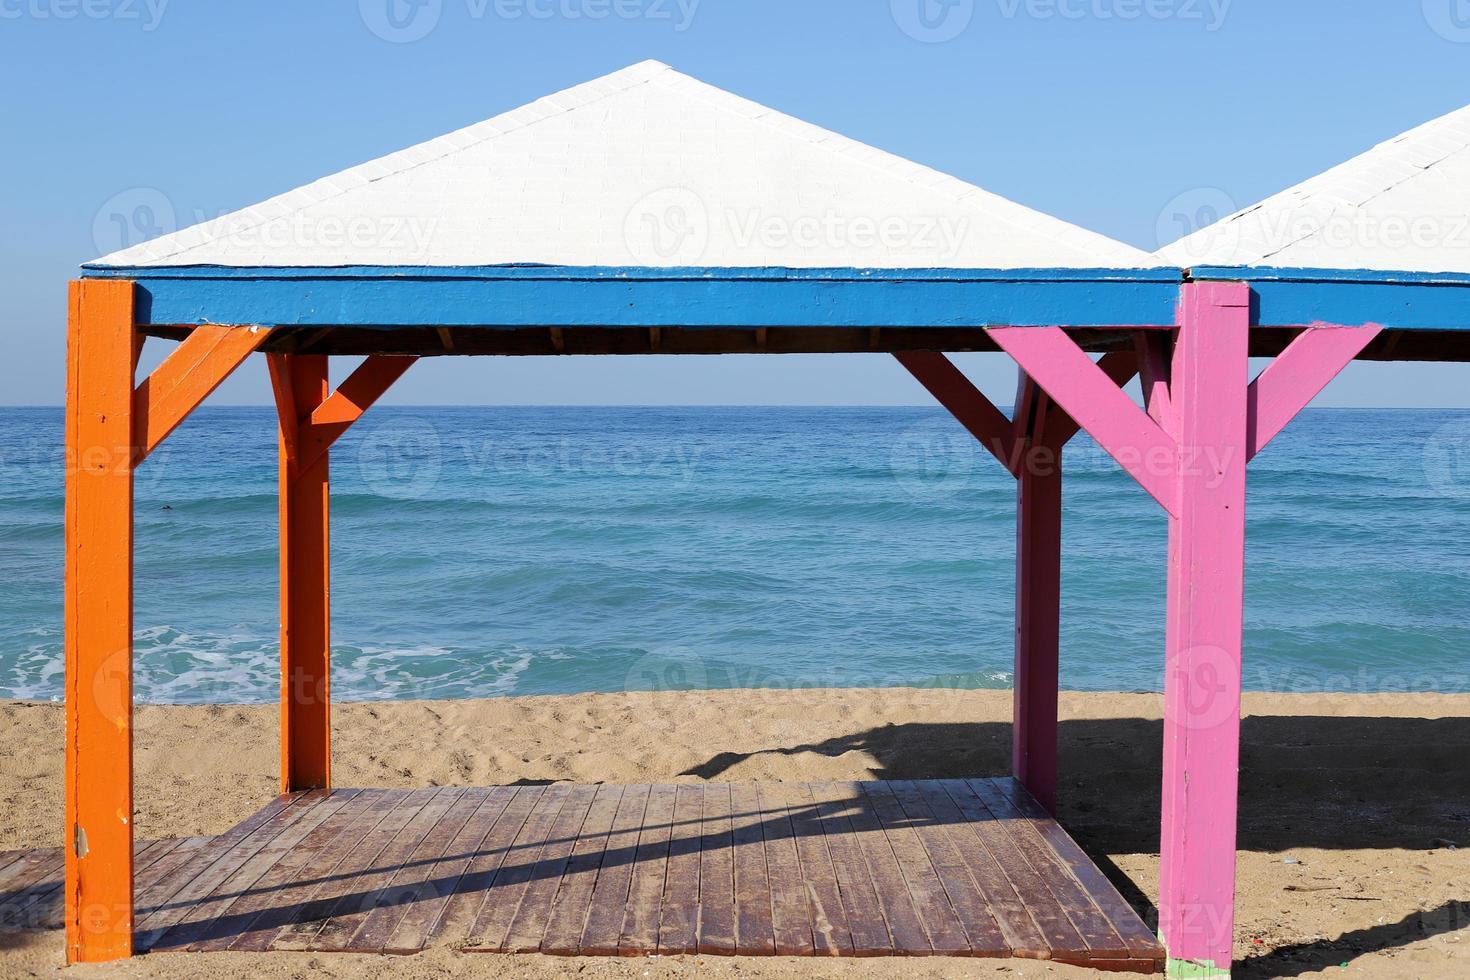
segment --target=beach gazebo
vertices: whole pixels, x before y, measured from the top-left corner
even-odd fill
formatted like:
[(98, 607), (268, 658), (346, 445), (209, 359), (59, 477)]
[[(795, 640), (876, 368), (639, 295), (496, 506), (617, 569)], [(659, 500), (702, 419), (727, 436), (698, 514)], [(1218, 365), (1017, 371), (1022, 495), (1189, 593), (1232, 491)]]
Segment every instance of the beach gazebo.
[[(71, 961), (111, 960), (147, 949), (416, 949), (455, 922), (469, 948), (552, 952), (935, 953), (1030, 956), (1129, 970), (1167, 967), (1179, 977), (1228, 974), (1233, 924), (1246, 465), (1352, 357), (1453, 357), (1467, 318), (1463, 277), (1180, 267), (706, 85), (648, 61), (231, 214), (94, 261), (71, 286), (67, 395), (65, 924)], [(504, 787), (425, 797), (332, 787), (330, 764), (328, 463), (332, 444), (419, 356), (886, 352), (911, 373), (1017, 478), (1016, 689), (1013, 778), (834, 786)], [(132, 481), (147, 456), (242, 361), (266, 355), (280, 419), (281, 799), (170, 868), (140, 870), (132, 824)], [(1170, 524), (1162, 859), (1158, 941), (1055, 820), (1061, 450), (1084, 429), (1156, 500)], [(946, 360), (946, 352), (1000, 350), (1019, 364), (1017, 405), (1007, 417)], [(134, 378), (145, 336), (179, 342), (150, 377)], [(341, 354), (367, 358), (333, 388), (327, 364)], [(322, 895), (325, 880), (359, 881), (361, 894)], [(1247, 375), (1248, 354), (1277, 355), (1254, 382)], [(1141, 409), (1120, 388), (1137, 373), (1147, 400)], [(1428, 167), (1428, 148), (1405, 155)]]

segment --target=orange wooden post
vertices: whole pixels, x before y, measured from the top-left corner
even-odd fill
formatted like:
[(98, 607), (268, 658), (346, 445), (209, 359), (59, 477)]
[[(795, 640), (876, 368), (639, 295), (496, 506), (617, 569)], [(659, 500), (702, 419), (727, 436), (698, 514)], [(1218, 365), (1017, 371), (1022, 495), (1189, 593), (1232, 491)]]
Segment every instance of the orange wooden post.
[(280, 422), (280, 544), (282, 677), (281, 700), (281, 792), (330, 787), (329, 582), (329, 455), (324, 452), (307, 461), (296, 458), (310, 414), (329, 397), (328, 362), (324, 355), (268, 355)]
[(71, 282), (69, 299), (65, 551), (66, 766), (65, 917), (68, 962), (96, 962), (128, 957), (132, 952), (133, 910), (132, 702), (132, 509), (134, 455), (132, 419), (135, 342), (132, 282), (116, 280)]

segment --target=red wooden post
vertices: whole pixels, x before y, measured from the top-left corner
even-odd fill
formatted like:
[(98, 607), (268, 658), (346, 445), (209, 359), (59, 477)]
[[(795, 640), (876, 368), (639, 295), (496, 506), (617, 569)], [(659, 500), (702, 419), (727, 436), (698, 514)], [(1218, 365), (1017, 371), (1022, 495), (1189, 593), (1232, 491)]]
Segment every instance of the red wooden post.
[(1178, 447), (1176, 508), (1170, 519), (1161, 850), (1160, 931), (1169, 956), (1168, 975), (1182, 977), (1229, 976), (1232, 958), (1239, 748), (1247, 440), (1247, 349), (1250, 291), (1246, 284), (1200, 282), (1183, 286), (1178, 335), (1172, 360), (1171, 408)]
[(325, 451), (298, 466), (298, 451), (302, 446), (302, 431), (311, 413), (329, 397), (327, 357), (315, 355), (270, 355), (269, 361), (280, 421), (280, 541), (282, 681), (281, 696), (281, 792), (330, 787), (329, 584), (329, 456)]
[(1018, 434), (1017, 547), (1013, 719), (1013, 772), (1042, 806), (1054, 814), (1056, 805), (1062, 495), (1061, 446), (1054, 426), (1047, 427), (1049, 398), (1024, 376), (1015, 411)]
[(134, 455), (132, 409), (136, 345), (131, 281), (72, 281), (68, 339), (67, 448), (65, 524), (66, 816), (64, 841), (66, 950), (68, 962), (96, 962), (128, 957), (132, 952), (133, 912), (132, 572)]

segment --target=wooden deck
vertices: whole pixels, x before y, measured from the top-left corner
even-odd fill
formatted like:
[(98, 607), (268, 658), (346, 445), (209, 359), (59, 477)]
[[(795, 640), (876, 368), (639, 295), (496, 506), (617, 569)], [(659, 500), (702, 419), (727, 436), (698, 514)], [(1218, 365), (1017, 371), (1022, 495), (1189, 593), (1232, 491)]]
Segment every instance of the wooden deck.
[[(300, 950), (409, 953), (447, 943), (471, 952), (540, 952), (557, 954), (948, 955), (1043, 958), (1101, 968), (1153, 972), (1162, 966), (1163, 952), (1137, 915), (1066, 833), (1011, 778), (867, 783), (754, 783), (635, 786), (551, 784), (474, 789), (342, 790), (283, 796), (222, 836), (138, 843), (135, 875), (137, 951)], [(61, 857), (59, 849), (0, 853), (0, 931), (60, 927)]]

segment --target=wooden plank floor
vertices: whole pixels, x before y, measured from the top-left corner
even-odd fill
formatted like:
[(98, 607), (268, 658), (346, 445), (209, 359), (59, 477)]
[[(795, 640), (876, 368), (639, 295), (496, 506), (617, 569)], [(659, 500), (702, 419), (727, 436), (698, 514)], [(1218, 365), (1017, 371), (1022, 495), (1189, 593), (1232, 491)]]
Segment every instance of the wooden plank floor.
[[(569, 955), (950, 955), (1047, 959), (1107, 969), (1155, 972), (1164, 954), (1138, 916), (1062, 828), (1012, 778), (908, 782), (688, 784), (655, 786), (570, 785), (315, 792), (282, 797), (220, 837), (139, 842), (136, 865), (138, 951), (293, 950), (410, 953), (441, 943), (472, 952), (539, 952)], [(60, 928), (61, 851), (59, 849), (0, 853), (0, 931)]]

